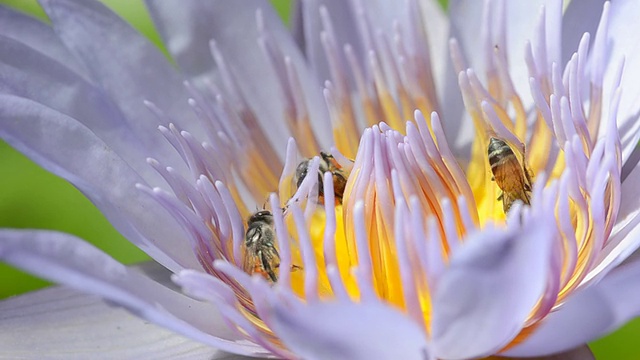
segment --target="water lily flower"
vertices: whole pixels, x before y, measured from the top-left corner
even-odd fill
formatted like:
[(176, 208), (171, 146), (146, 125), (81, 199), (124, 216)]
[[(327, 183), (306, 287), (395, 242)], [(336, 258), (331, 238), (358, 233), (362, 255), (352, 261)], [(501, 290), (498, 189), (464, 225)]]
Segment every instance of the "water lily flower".
[[(434, 1), (298, 1), (291, 33), (265, 1), (147, 0), (147, 5), (174, 63), (97, 0), (40, 0), (52, 23), (48, 25), (5, 8), (0, 8), (0, 137), (50, 171), (64, 178), (81, 190), (123, 235), (171, 272), (174, 284), (121, 264), (74, 236), (47, 231), (0, 230), (0, 258), (11, 265), (105, 299), (150, 322), (217, 349), (248, 356), (317, 359), (464, 359), (498, 355), (517, 357), (545, 356), (570, 350), (614, 330), (640, 313), (640, 258), (631, 256), (640, 244), (638, 185), (639, 81), (640, 49), (632, 36), (640, 31), (640, 5), (634, 1), (554, 1), (450, 1), (448, 17)], [(248, 247), (247, 220), (256, 209), (267, 209), (269, 218), (258, 224), (264, 233), (273, 231), (270, 259)], [(1, 307), (0, 326), (18, 327), (25, 304), (40, 304), (46, 314), (60, 307), (36, 293)], [(51, 339), (64, 349), (64, 339), (29, 326), (29, 336), (12, 336), (15, 354), (24, 354)], [(132, 349), (117, 356), (143, 357), (135, 336), (120, 339)], [(183, 343), (148, 346), (147, 350), (181, 354)], [(582, 347), (572, 356), (592, 356)], [(335, 170), (323, 173), (328, 158)], [(347, 182), (336, 183), (338, 169)], [(296, 173), (302, 162), (306, 177)]]

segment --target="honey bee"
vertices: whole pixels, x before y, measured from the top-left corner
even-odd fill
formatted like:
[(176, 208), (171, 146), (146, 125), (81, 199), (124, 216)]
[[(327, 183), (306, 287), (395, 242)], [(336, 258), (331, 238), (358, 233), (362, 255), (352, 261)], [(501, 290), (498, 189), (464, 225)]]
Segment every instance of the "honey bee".
[[(333, 178), (334, 194), (336, 203), (341, 204), (348, 177), (349, 176), (348, 172), (344, 171), (341, 166), (332, 155), (320, 151), (320, 161), (318, 171), (318, 201), (324, 204), (323, 174), (326, 172), (330, 172)], [(306, 159), (298, 164), (294, 178), (297, 187), (300, 187), (304, 179), (307, 175), (312, 159)]]
[(491, 136), (488, 148), (488, 157), (493, 176), (491, 181), (495, 181), (502, 192), (497, 199), (503, 203), (503, 211), (506, 214), (516, 200), (520, 200), (524, 205), (530, 205), (530, 201), (532, 189), (532, 185), (531, 177), (525, 165), (521, 165), (510, 146), (505, 141)]
[(260, 273), (268, 280), (274, 283), (278, 281), (276, 270), (280, 265), (280, 256), (275, 246), (276, 238), (274, 226), (273, 214), (267, 210), (261, 210), (251, 215), (247, 222), (248, 227), (245, 236), (245, 253), (243, 263), (243, 270), (249, 274)]
[[(247, 230), (245, 236), (245, 252), (243, 262), (243, 270), (250, 275), (257, 273), (261, 274), (264, 278), (272, 283), (277, 282), (278, 278), (276, 271), (280, 267), (281, 259), (275, 244), (277, 240), (274, 225), (273, 214), (267, 210), (261, 210), (251, 215), (247, 222)], [(301, 270), (302, 266), (292, 265), (290, 271)]]

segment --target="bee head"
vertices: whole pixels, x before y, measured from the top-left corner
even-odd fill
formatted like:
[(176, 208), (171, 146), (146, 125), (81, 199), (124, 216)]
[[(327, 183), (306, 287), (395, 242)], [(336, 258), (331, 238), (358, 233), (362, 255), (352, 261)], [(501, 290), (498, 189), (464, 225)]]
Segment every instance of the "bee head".
[[(294, 180), (296, 183), (296, 187), (299, 188), (302, 184), (308, 173), (309, 168), (313, 159), (306, 159), (297, 166), (295, 175)], [(329, 167), (330, 165), (327, 161), (325, 157), (331, 155), (327, 155), (324, 153), (320, 153), (324, 155), (320, 160), (319, 164), (318, 173), (318, 195), (323, 197), (323, 184), (322, 186), (324, 172), (329, 171)]]
[(303, 162), (299, 163), (296, 169), (295, 176), (294, 178), (296, 183), (296, 187), (299, 188), (301, 185), (308, 172), (308, 168), (311, 160), (304, 160)]
[(489, 142), (488, 149), (488, 154), (491, 155), (494, 151), (499, 150), (505, 147), (507, 145), (504, 141), (494, 137), (491, 137)]
[(319, 170), (320, 174), (322, 174), (326, 172), (331, 171), (332, 168), (333, 156), (324, 152), (320, 152), (320, 157)]
[(273, 224), (273, 217), (272, 213), (268, 210), (262, 210), (253, 214), (249, 219), (248, 223), (263, 222), (268, 224), (271, 225)]

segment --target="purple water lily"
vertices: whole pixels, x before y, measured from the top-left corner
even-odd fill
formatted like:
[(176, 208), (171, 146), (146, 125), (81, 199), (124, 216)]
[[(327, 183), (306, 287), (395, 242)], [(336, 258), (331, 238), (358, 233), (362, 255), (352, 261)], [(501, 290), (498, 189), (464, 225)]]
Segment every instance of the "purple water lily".
[[(640, 313), (640, 260), (632, 255), (640, 244), (638, 178), (640, 83), (636, 81), (640, 52), (634, 37), (640, 5), (633, 1), (573, 1), (564, 9), (562, 1), (450, 1), (448, 16), (434, 1), (298, 1), (291, 33), (265, 1), (146, 1), (175, 64), (99, 2), (86, 0), (40, 0), (52, 25), (0, 7), (0, 136), (23, 153), (80, 189), (124, 236), (173, 273), (174, 288), (163, 272), (154, 276), (123, 265), (74, 236), (46, 231), (0, 230), (0, 259), (19, 268), (103, 298), (146, 320), (217, 349), (248, 356), (317, 359), (466, 359), (496, 355), (520, 357), (544, 356), (567, 351), (614, 330)], [(251, 254), (246, 221), (256, 209), (267, 209), (271, 216), (276, 257)], [(35, 294), (4, 308), (6, 325), (16, 326), (24, 302), (42, 301), (44, 312), (57, 308)], [(132, 349), (117, 356), (144, 357), (134, 338), (121, 341)], [(24, 344), (39, 344), (14, 336), (16, 354), (29, 353)], [(588, 349), (580, 348), (568, 356), (590, 357)], [(149, 352), (163, 350), (150, 344)]]

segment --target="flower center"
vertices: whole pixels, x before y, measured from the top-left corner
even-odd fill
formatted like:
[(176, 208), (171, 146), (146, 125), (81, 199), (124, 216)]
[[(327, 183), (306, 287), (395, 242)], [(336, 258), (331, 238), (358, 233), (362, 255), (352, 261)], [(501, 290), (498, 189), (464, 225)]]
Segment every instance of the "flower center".
[[(533, 43), (527, 44), (527, 59), (533, 103), (526, 105), (516, 92), (508, 71), (503, 34), (492, 34), (490, 25), (483, 31), (485, 83), (467, 65), (455, 39), (449, 44), (466, 112), (475, 128), (468, 163), (450, 149), (440, 118), (423, 21), (415, 8), (397, 28), (395, 52), (385, 32), (373, 33), (367, 13), (359, 7), (359, 21), (371, 48), (363, 60), (349, 46), (339, 47), (326, 10), (321, 10), (324, 30), (322, 38), (331, 75), (325, 90), (335, 148), (324, 149), (311, 125), (298, 72), (264, 29), (260, 40), (280, 82), (286, 122), (294, 140), (289, 141), (283, 163), (238, 89), (233, 84), (233, 73), (214, 45), (212, 50), (225, 85), (215, 97), (230, 124), (215, 123), (218, 146), (196, 142), (191, 135), (171, 127), (162, 131), (188, 164), (197, 179), (194, 190), (185, 185), (168, 170), (159, 169), (180, 201), (171, 201), (154, 192), (160, 202), (189, 229), (194, 250), (204, 268), (234, 291), (232, 296), (223, 296), (234, 314), (246, 319), (269, 339), (265, 346), (282, 347), (261, 318), (258, 298), (265, 295), (261, 287), (281, 287), (308, 301), (347, 296), (358, 300), (379, 298), (406, 312), (430, 333), (431, 295), (450, 258), (461, 249), (468, 234), (492, 226), (504, 227), (517, 226), (534, 207), (547, 206), (556, 218), (551, 279), (523, 328), (520, 340), (573, 290), (595, 277), (597, 262), (615, 223), (620, 199), (621, 150), (615, 121), (619, 91), (612, 97), (607, 125), (602, 125), (602, 65), (594, 61), (595, 75), (587, 73), (587, 58), (605, 59), (601, 30), (590, 53), (588, 33), (562, 72), (558, 59), (542, 51), (548, 47), (546, 34), (544, 11)], [(267, 225), (264, 248), (248, 247), (249, 229)], [(252, 213), (250, 203), (262, 204), (273, 221), (247, 225)], [(240, 161), (223, 163), (206, 159), (229, 159), (240, 156)], [(264, 283), (252, 281), (249, 274), (263, 275)], [(336, 183), (338, 169), (347, 183)], [(590, 89), (588, 99), (583, 99), (585, 86)]]

